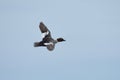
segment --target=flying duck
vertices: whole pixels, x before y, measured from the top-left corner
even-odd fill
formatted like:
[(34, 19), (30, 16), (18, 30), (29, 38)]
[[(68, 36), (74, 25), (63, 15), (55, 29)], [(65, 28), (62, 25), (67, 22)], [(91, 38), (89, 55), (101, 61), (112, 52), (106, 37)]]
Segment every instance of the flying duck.
[(42, 41), (38, 42), (36, 42), (34, 43), (34, 47), (41, 47), (39, 46), (48, 47), (46, 48), (50, 51), (54, 50), (55, 46), (56, 43), (64, 41), (66, 41), (62, 38), (57, 38), (56, 40), (52, 38), (51, 33), (47, 27), (45, 26), (43, 22), (40, 22), (39, 27), (42, 34), (42, 39), (43, 37)]

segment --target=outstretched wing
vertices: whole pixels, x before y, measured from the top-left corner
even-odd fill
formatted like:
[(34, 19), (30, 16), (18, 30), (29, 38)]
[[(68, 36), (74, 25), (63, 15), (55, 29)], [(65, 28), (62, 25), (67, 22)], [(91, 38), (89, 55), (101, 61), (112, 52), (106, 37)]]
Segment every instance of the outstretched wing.
[(51, 34), (47, 27), (45, 26), (43, 22), (40, 22), (40, 23), (39, 27), (42, 33), (42, 37), (44, 38), (45, 37), (51, 37)]

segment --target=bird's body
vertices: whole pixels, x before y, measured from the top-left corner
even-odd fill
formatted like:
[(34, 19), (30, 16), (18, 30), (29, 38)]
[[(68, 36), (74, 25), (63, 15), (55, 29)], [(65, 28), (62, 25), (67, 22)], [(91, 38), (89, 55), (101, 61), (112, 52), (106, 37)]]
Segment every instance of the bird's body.
[(57, 38), (59, 39), (55, 40), (52, 38), (51, 33), (43, 23), (44, 22), (40, 22), (40, 23), (39, 27), (42, 33), (42, 37), (43, 37), (42, 41), (38, 42), (36, 42), (34, 43), (34, 47), (38, 47), (41, 46), (48, 47), (46, 48), (50, 51), (54, 50), (55, 46), (56, 43), (59, 42), (66, 41), (62, 38)]

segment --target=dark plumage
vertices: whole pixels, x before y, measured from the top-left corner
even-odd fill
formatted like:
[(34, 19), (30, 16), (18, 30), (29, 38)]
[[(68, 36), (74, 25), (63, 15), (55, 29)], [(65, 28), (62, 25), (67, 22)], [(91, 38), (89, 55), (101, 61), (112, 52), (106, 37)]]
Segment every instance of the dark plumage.
[(56, 43), (59, 42), (66, 41), (62, 38), (58, 38), (55, 40), (51, 37), (51, 33), (47, 27), (45, 26), (43, 22), (42, 23), (41, 21), (39, 26), (41, 33), (42, 31), (43, 37), (42, 41), (38, 42), (36, 42), (34, 43), (34, 47), (38, 47), (41, 46), (48, 47), (46, 48), (50, 51), (54, 50), (55, 46)]

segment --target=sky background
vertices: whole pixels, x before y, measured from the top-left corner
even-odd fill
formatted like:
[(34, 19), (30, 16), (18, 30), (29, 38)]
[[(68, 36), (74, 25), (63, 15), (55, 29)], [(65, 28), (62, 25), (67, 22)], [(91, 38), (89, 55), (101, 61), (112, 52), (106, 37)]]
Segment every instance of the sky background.
[[(120, 80), (120, 0), (0, 0), (0, 58), (0, 80)], [(41, 33), (39, 29), (39, 24), (42, 20), (46, 26), (50, 29), (53, 38), (62, 37), (67, 41), (65, 42), (56, 44), (55, 50), (51, 52), (46, 49), (42, 47), (36, 48), (33, 47), (33, 42), (41, 40)]]

